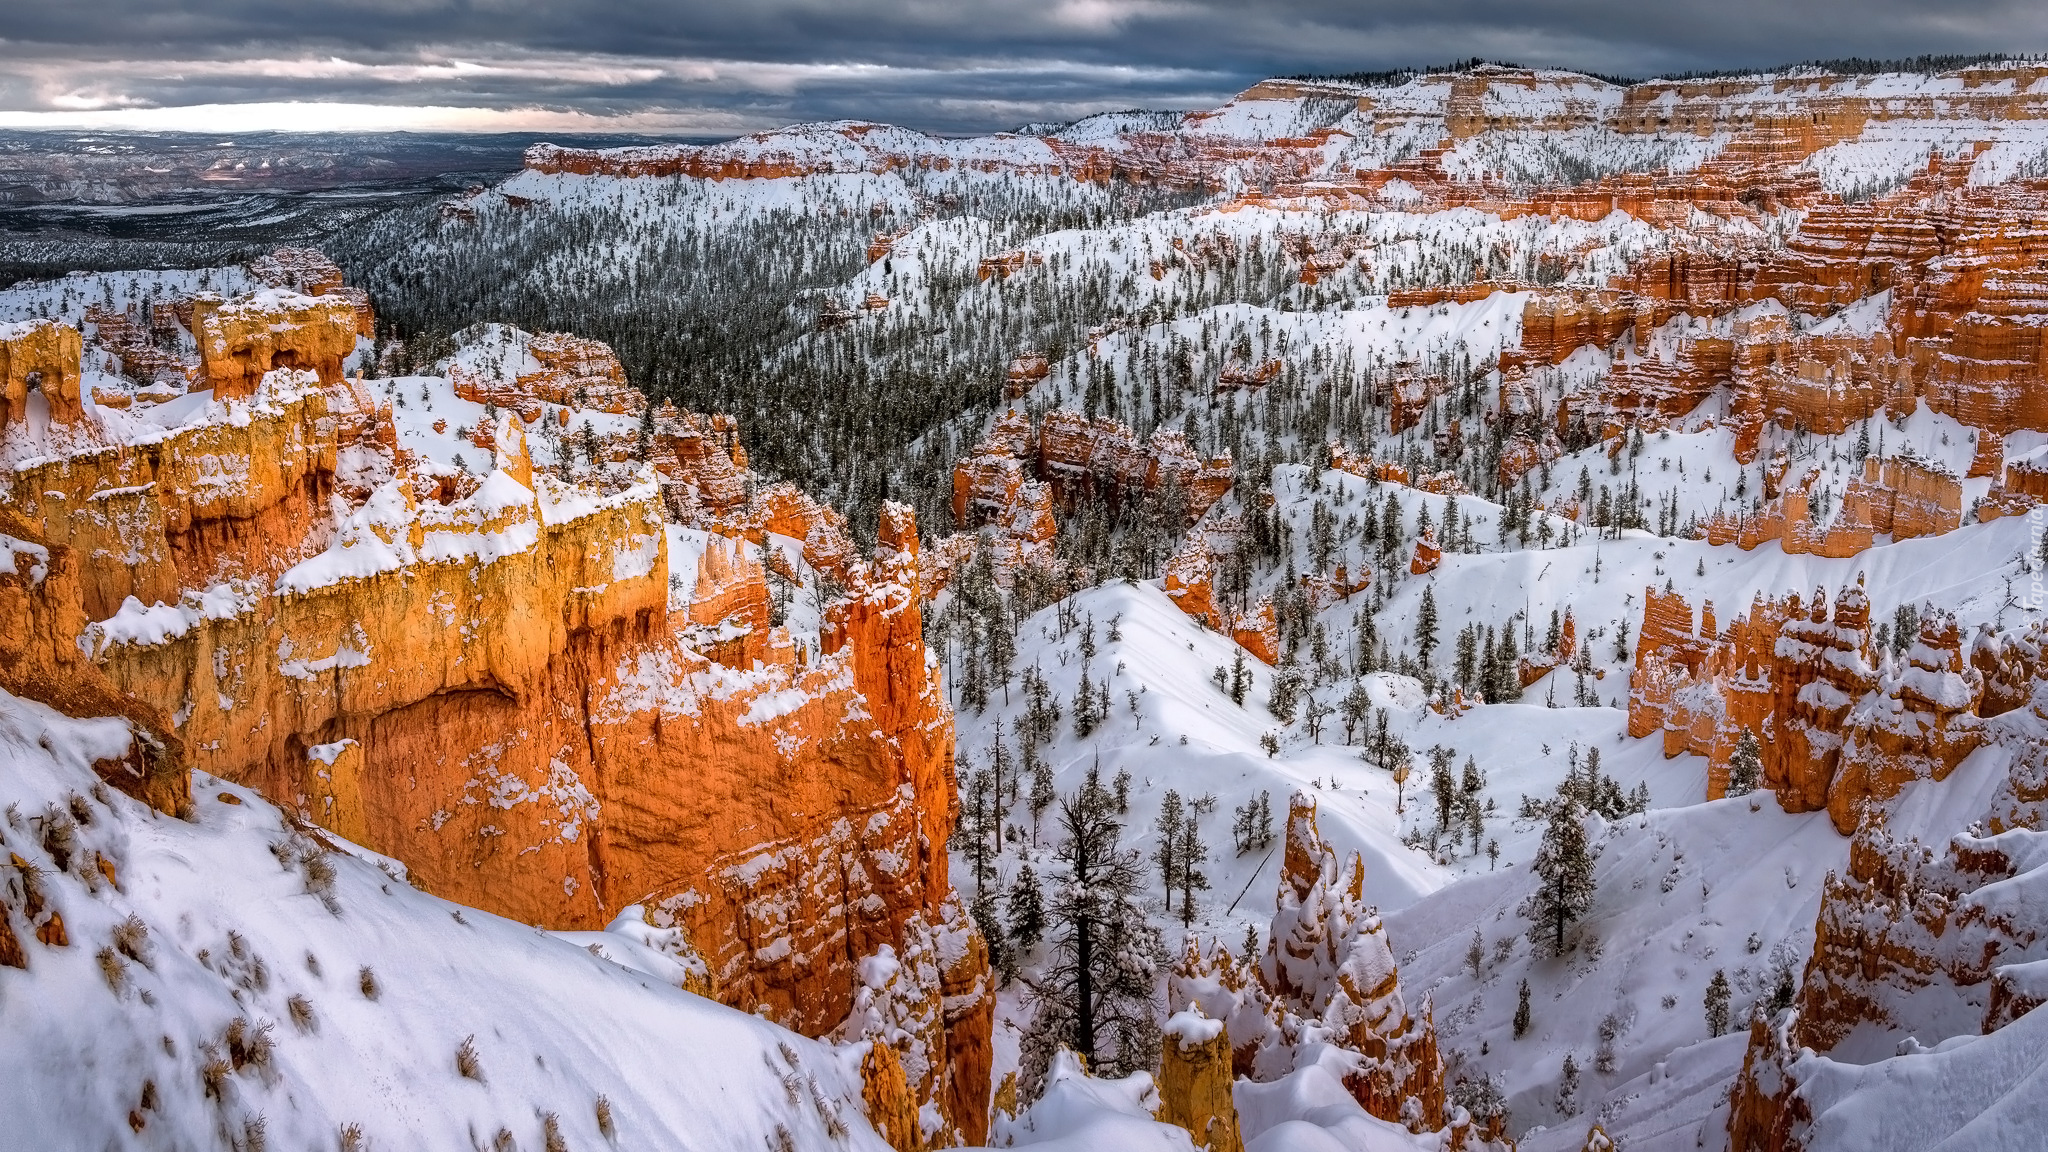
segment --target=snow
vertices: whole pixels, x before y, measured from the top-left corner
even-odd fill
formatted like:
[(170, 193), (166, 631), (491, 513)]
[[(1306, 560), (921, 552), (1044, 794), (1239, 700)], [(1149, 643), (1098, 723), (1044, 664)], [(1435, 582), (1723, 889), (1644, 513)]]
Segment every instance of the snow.
[(1162, 1034), (1177, 1040), (1184, 1049), (1205, 1044), (1215, 1039), (1223, 1030), (1223, 1022), (1206, 1018), (1197, 1009), (1189, 1009), (1170, 1015), (1162, 1026)]
[[(367, 1147), (469, 1150), (507, 1128), (522, 1147), (541, 1147), (544, 1116), (553, 1114), (571, 1147), (605, 1147), (594, 1106), (608, 1099), (622, 1148), (681, 1147), (756, 1151), (784, 1126), (801, 1147), (886, 1148), (861, 1119), (858, 1072), (833, 1049), (678, 989), (683, 963), (663, 948), (666, 935), (626, 912), (603, 933), (549, 933), (419, 893), (352, 850), (330, 851), (335, 912), (310, 893), (299, 867), (280, 868), (273, 842), (317, 850), (328, 834), (307, 837), (255, 793), (200, 775), (193, 822), (157, 817), (121, 795), (80, 801), (94, 818), (77, 831), (83, 846), (118, 862), (120, 887), (105, 883), (89, 864), (59, 871), (39, 846), (29, 821), (93, 787), (92, 760), (123, 755), (130, 737), (122, 720), (71, 721), (41, 706), (0, 693), (0, 799), (9, 814), (0, 841), (43, 869), (44, 885), (64, 915), (72, 946), (54, 950), (29, 939), (30, 969), (0, 968), (0, 1101), (13, 1139), (30, 1148), (123, 1145), (145, 1081), (154, 1082), (155, 1107), (140, 1112), (148, 1140), (168, 1146), (211, 1146), (261, 1120), (271, 1146), (332, 1148), (344, 1125), (359, 1125)], [(268, 1065), (228, 1074), (218, 1099), (207, 1099), (198, 1069), (236, 1018), (266, 1031), (274, 1046)], [(131, 914), (146, 927), (148, 964), (127, 961), (119, 990), (109, 987), (93, 954)], [(473, 1036), (484, 1079), (462, 1079), (454, 1055)], [(294, 1025), (288, 999), (303, 996), (312, 1010), (309, 1026)], [(828, 1111), (849, 1129), (842, 1143), (826, 1135)], [(360, 972), (374, 972), (376, 999), (362, 994)]]
[(1072, 1054), (1063, 1050), (1055, 1056), (1042, 1097), (1021, 1116), (1011, 1119), (998, 1115), (991, 1131), (991, 1147), (1037, 1147), (1049, 1152), (1096, 1152), (1108, 1149), (1133, 1152), (1190, 1152), (1193, 1146), (1186, 1130), (1156, 1122), (1151, 1118), (1159, 1102), (1152, 1075), (1140, 1072), (1118, 1081), (1088, 1077)]
[(88, 624), (78, 642), (81, 650), (94, 657), (113, 645), (155, 646), (185, 635), (205, 620), (229, 620), (251, 610), (260, 598), (253, 588), (227, 582), (202, 591), (187, 591), (175, 606), (159, 602), (145, 606), (136, 596), (127, 596), (113, 617)]

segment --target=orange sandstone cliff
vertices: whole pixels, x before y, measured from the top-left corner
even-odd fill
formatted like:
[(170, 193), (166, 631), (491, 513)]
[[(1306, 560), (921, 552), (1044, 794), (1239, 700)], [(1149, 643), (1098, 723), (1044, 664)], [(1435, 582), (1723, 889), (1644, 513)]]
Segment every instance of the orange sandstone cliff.
[[(147, 443), (125, 442), (81, 410), (82, 448), (0, 474), (8, 560), (0, 590), (33, 626), (8, 639), (7, 687), (82, 713), (125, 715), (160, 737), (147, 764), (102, 766), (106, 777), (175, 813), (188, 767), (253, 786), (312, 821), (406, 863), (417, 883), (446, 897), (548, 927), (600, 927), (630, 903), (686, 929), (721, 998), (817, 1036), (845, 1026), (863, 996), (863, 959), (888, 953), (920, 960), (895, 995), (921, 1012), (908, 1090), (944, 1122), (919, 1140), (979, 1142), (986, 1130), (992, 995), (985, 950), (951, 890), (944, 847), (954, 819), (952, 716), (923, 643), (917, 528), (907, 508), (886, 508), (876, 557), (857, 556), (838, 517), (791, 490), (764, 500), (726, 422), (668, 412), (654, 468), (596, 487), (533, 459), (523, 384), (543, 402), (639, 411), (607, 348), (561, 336), (529, 339), (539, 374), (476, 386), (502, 410), (475, 438), (489, 441), (485, 472), (470, 477), (397, 447), (390, 406), (339, 371), (357, 336), (351, 300), (272, 289), (237, 301), (199, 301), (192, 311), (201, 380), (215, 389), (207, 411)], [(799, 638), (771, 625), (762, 560), (770, 534), (802, 542), (801, 556), (774, 561), (830, 571), (845, 594), (820, 606), (821, 632)], [(78, 372), (78, 336), (61, 327), (14, 335), (2, 367), (56, 399)], [(20, 429), (20, 403), (8, 406), (0, 437)]]

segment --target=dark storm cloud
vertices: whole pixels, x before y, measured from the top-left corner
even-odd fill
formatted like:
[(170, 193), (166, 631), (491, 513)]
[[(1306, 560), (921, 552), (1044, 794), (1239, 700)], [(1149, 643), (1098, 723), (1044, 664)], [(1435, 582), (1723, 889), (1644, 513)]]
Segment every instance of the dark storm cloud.
[(604, 0), (95, 0), (88, 20), (74, 7), (39, 2), (0, 5), (0, 110), (62, 112), (291, 101), (623, 116), (642, 126), (727, 132), (803, 119), (875, 118), (938, 131), (978, 131), (1109, 108), (1211, 104), (1266, 74), (1383, 69), (1474, 56), (1636, 75), (1771, 65), (1801, 58), (2048, 49), (2048, 5), (2032, 0), (1931, 4), (1923, 0), (1731, 0), (1683, 5), (1640, 0), (1419, 0), (1240, 2), (1221, 0)]

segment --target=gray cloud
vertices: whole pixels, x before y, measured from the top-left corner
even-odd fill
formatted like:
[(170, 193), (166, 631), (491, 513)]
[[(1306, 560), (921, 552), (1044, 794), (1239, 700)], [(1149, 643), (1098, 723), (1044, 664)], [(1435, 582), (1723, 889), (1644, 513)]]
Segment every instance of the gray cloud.
[(1819, 56), (1903, 57), (1926, 53), (2048, 49), (2048, 7), (2037, 0), (1971, 0), (1934, 6), (1921, 0), (1722, 0), (1710, 4), (1630, 0), (1078, 0), (580, 0), (96, 0), (89, 21), (65, 5), (25, 3), (0, 7), (0, 111), (106, 116), (124, 110), (315, 101), (364, 106), (469, 109), (510, 126), (599, 118), (637, 129), (730, 133), (805, 119), (872, 118), (938, 131), (986, 131), (1033, 119), (1064, 119), (1106, 108), (1210, 105), (1266, 74), (1384, 69), (1474, 56), (1636, 75), (1760, 66)]

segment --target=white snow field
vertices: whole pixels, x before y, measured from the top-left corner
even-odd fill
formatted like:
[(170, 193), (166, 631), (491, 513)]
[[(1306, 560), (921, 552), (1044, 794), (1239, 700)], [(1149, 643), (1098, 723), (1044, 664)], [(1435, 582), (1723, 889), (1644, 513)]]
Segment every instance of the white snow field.
[[(34, 703), (0, 693), (0, 850), (26, 862), (3, 876), (13, 903), (29, 870), (64, 921), (71, 944), (55, 949), (26, 938), (27, 970), (0, 968), (0, 1139), (7, 1148), (544, 1149), (551, 1130), (569, 1147), (759, 1151), (786, 1133), (795, 1147), (886, 1150), (860, 1112), (859, 1048), (835, 1049), (682, 990), (681, 942), (627, 913), (606, 932), (553, 933), (452, 904), (411, 888), (398, 864), (322, 833), (297, 829), (257, 794), (204, 776), (195, 779), (195, 820), (180, 822), (94, 785), (90, 762), (125, 750), (130, 734), (123, 720), (72, 720)], [(69, 870), (60, 869), (41, 843), (54, 821), (76, 825)], [(474, 1052), (474, 1077), (461, 1071), (465, 1044)], [(110, 861), (113, 881), (95, 867), (94, 853)]]

